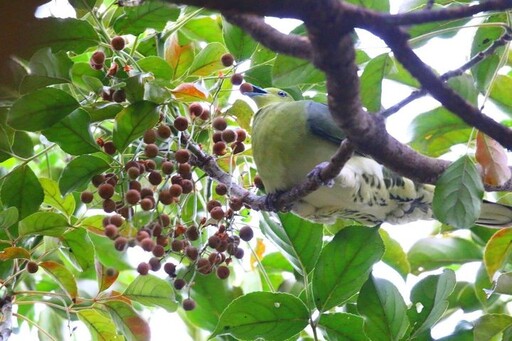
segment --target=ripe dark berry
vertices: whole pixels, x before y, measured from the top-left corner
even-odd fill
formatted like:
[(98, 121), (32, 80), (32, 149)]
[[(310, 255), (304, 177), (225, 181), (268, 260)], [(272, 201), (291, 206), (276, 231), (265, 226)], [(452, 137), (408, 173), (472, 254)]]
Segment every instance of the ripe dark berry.
[(91, 61), (95, 64), (103, 64), (105, 60), (105, 53), (102, 51), (95, 51), (92, 55), (91, 57)]
[(87, 204), (87, 203), (91, 203), (93, 200), (93, 193), (89, 191), (83, 191), (80, 196), (81, 202)]
[(103, 100), (108, 101), (112, 101), (113, 90), (112, 89), (107, 87), (103, 87), (100, 94)]
[(190, 157), (190, 153), (188, 150), (184, 149), (178, 149), (175, 154), (175, 158), (178, 163), (185, 163), (189, 161)]
[(197, 227), (193, 225), (186, 230), (185, 234), (190, 241), (194, 241), (198, 239), (199, 237), (199, 231)]
[(127, 175), (128, 175), (130, 179), (135, 179), (140, 175), (140, 171), (138, 167), (130, 167), (127, 171)]
[(218, 264), (222, 263), (223, 259), (222, 255), (216, 252), (212, 252), (209, 256), (208, 259), (210, 262), (210, 263), (215, 265)]
[(161, 183), (163, 179), (161, 174), (157, 171), (152, 171), (149, 173), (148, 180), (151, 184), (156, 186), (157, 185)]
[(193, 261), (197, 259), (199, 255), (199, 252), (197, 248), (189, 245), (190, 246), (185, 247), (184, 252), (187, 257), (191, 260)]
[(184, 116), (180, 116), (176, 118), (173, 124), (175, 128), (179, 131), (185, 131), (188, 127), (188, 122), (187, 118), (183, 117)]
[(249, 83), (244, 83), (240, 85), (240, 92), (243, 94), (247, 92), (253, 92), (253, 86)]
[(134, 205), (138, 203), (141, 198), (140, 193), (139, 191), (135, 190), (131, 189), (133, 190), (128, 190), (125, 195), (125, 198), (126, 202), (132, 205)]
[(215, 143), (212, 149), (214, 154), (220, 156), (225, 155), (227, 146), (225, 142), (221, 141)]
[(142, 198), (146, 198), (148, 197), (152, 198), (154, 193), (152, 189), (148, 188), (144, 188), (139, 192), (141, 192), (141, 196)]
[(225, 240), (221, 240), (221, 241), (217, 247), (215, 248), (217, 252), (221, 253), (222, 252), (226, 251), (228, 247), (228, 242)]
[(222, 208), (220, 207), (214, 207), (210, 212), (211, 217), (216, 220), (220, 220), (223, 219), (225, 214)]
[(196, 102), (189, 104), (189, 112), (192, 117), (198, 117), (202, 115), (203, 113), (203, 108), (201, 104)]
[(244, 255), (244, 250), (242, 248), (238, 247), (235, 249), (234, 256), (234, 257), (238, 259), (242, 259)]
[(251, 227), (247, 225), (245, 226), (244, 226), (240, 229), (239, 234), (240, 239), (244, 240), (245, 241), (249, 241), (253, 238), (254, 234), (254, 233)]
[(172, 173), (174, 170), (174, 163), (171, 161), (164, 161), (163, 163), (162, 161), (161, 168), (162, 172), (167, 175), (172, 174)]
[(27, 271), (32, 274), (37, 272), (39, 267), (37, 263), (33, 261), (29, 261), (28, 263), (27, 261), (26, 267)]
[(260, 176), (258, 175), (257, 174), (254, 178), (254, 184), (258, 189), (262, 189), (262, 190), (264, 189), (264, 185), (262, 180)]
[(217, 268), (216, 274), (219, 279), (225, 279), (229, 277), (230, 273), (229, 267), (222, 265)]
[(156, 271), (160, 270), (161, 266), (161, 264), (159, 258), (155, 257), (151, 257), (149, 261), (149, 265), (152, 271)]
[(227, 186), (224, 184), (220, 183), (216, 185), (215, 190), (216, 193), (221, 196), (226, 195), (228, 190)]
[(241, 142), (236, 142), (232, 144), (231, 147), (233, 154), (237, 154), (241, 153), (245, 151), (245, 145)]
[(178, 278), (174, 280), (174, 285), (175, 289), (180, 290), (186, 285), (186, 281), (184, 279)]
[(222, 140), (227, 143), (230, 143), (235, 141), (237, 137), (236, 133), (234, 130), (230, 129), (227, 129), (222, 132)]
[(154, 256), (157, 257), (162, 257), (165, 253), (164, 247), (160, 245), (156, 245), (153, 249), (152, 251)]
[(183, 191), (182, 187), (181, 186), (177, 184), (174, 184), (170, 186), (169, 190), (170, 194), (174, 197), (177, 197), (181, 195)]
[(130, 181), (129, 184), (129, 189), (134, 189), (140, 191), (142, 190), (142, 186), (140, 182), (136, 181)]
[(111, 213), (115, 211), (116, 209), (116, 204), (113, 200), (109, 199), (105, 199), (102, 205), (103, 209), (106, 213)]
[(192, 181), (187, 179), (185, 179), (181, 181), (181, 185), (183, 193), (183, 194), (187, 194), (192, 192), (194, 188), (194, 185)]
[(155, 143), (157, 135), (157, 132), (153, 129), (150, 129), (146, 130), (143, 136), (143, 140), (146, 144), (150, 144)]
[(201, 115), (199, 116), (201, 120), (206, 121), (210, 118), (211, 115), (210, 110), (206, 109), (203, 109), (203, 111)]
[(197, 260), (196, 266), (197, 270), (202, 274), (208, 274), (210, 273), (212, 269), (212, 265), (207, 258), (201, 258)]
[(145, 160), (144, 164), (147, 171), (150, 171), (156, 169), (156, 162), (153, 160)]
[(169, 215), (165, 214), (160, 214), (158, 220), (161, 225), (161, 226), (165, 227), (169, 226), (170, 222), (170, 218)]
[(114, 188), (112, 185), (108, 184), (101, 184), (98, 188), (98, 194), (101, 198), (106, 199), (108, 199), (112, 197), (114, 193)]
[(221, 56), (221, 61), (223, 65), (223, 66), (227, 67), (232, 66), (234, 62), (234, 58), (232, 54), (228, 53), (226, 53)]
[(136, 236), (136, 240), (140, 242), (145, 239), (150, 238), (150, 234), (145, 230), (141, 230), (137, 232)]
[(222, 141), (222, 132), (221, 132), (218, 131), (214, 132), (212, 136), (212, 140), (214, 143), (217, 142)]
[(182, 176), (178, 174), (171, 176), (171, 184), (181, 184), (183, 180)]
[(227, 127), (227, 123), (224, 117), (217, 117), (213, 120), (212, 125), (213, 127), (218, 130), (221, 131), (225, 130)]
[(152, 199), (148, 198), (145, 198), (141, 200), (140, 203), (141, 208), (145, 211), (148, 211), (154, 208), (154, 203)]
[(114, 225), (117, 227), (121, 227), (124, 222), (124, 220), (122, 216), (117, 214), (109, 217), (109, 223)]
[(183, 251), (184, 245), (182, 240), (174, 239), (171, 243), (171, 247), (172, 251), (177, 252)]
[(162, 204), (166, 205), (170, 205), (173, 201), (173, 197), (170, 192), (170, 191), (166, 189), (159, 191), (159, 200)]
[(114, 36), (116, 37), (113, 37), (110, 43), (112, 48), (115, 50), (119, 51), (124, 49), (126, 43), (123, 37), (119, 36)]
[(111, 239), (113, 239), (117, 236), (118, 232), (118, 228), (114, 225), (112, 224), (110, 224), (106, 226), (104, 232), (105, 236), (106, 236)]
[(220, 243), (221, 241), (218, 236), (213, 235), (208, 238), (208, 246), (212, 248), (216, 248)]
[(105, 141), (103, 148), (105, 152), (106, 153), (110, 155), (114, 155), (115, 154), (117, 150), (113, 142), (111, 141), (107, 141), (106, 143)]
[(184, 299), (182, 303), (182, 306), (185, 311), (190, 311), (195, 309), (196, 305), (195, 301), (189, 298), (185, 299)]
[(126, 94), (124, 90), (122, 89), (118, 89), (120, 90), (115, 90), (112, 96), (112, 98), (115, 102), (120, 103), (126, 101)]
[(113, 173), (109, 173), (105, 174), (105, 181), (108, 185), (109, 184), (113, 186), (116, 186), (118, 181), (118, 176)]
[(142, 262), (137, 266), (137, 270), (140, 275), (147, 275), (149, 271), (150, 267), (150, 265), (148, 263)]
[(144, 153), (149, 158), (153, 158), (157, 156), (159, 151), (159, 149), (157, 145), (152, 143), (146, 145)]
[(105, 176), (103, 174), (100, 174), (93, 176), (91, 181), (92, 183), (95, 187), (99, 187), (99, 186), (106, 181)]
[(176, 268), (175, 264), (169, 262), (164, 264), (164, 270), (167, 274), (171, 276), (175, 274)]
[(155, 242), (150, 238), (145, 238), (140, 242), (140, 246), (141, 246), (143, 250), (150, 252), (154, 249), (155, 245)]
[(107, 77), (111, 77), (117, 74), (118, 70), (119, 67), (117, 63), (113, 62), (109, 68), (107, 72)]
[(221, 207), (222, 206), (220, 202), (216, 200), (211, 200), (207, 202), (207, 211), (210, 212), (213, 208), (217, 207)]
[(185, 176), (191, 172), (191, 167), (189, 163), (182, 163), (178, 165), (178, 173), (183, 176)]
[(243, 202), (241, 198), (234, 196), (232, 198), (231, 196), (229, 203), (229, 207), (234, 211), (239, 211), (243, 206)]
[(128, 240), (124, 237), (123, 237), (120, 236), (115, 239), (114, 244), (115, 249), (119, 251), (124, 251), (126, 248), (128, 244)]
[(244, 129), (240, 128), (238, 128), (237, 130), (236, 128), (237, 137), (236, 141), (239, 142), (244, 142), (247, 137), (247, 133)]
[(158, 136), (162, 139), (166, 139), (170, 137), (171, 135), (171, 128), (168, 126), (164, 124), (162, 124), (158, 126), (157, 131)]
[(244, 79), (243, 75), (236, 73), (231, 76), (231, 83), (234, 85), (240, 85), (242, 84)]

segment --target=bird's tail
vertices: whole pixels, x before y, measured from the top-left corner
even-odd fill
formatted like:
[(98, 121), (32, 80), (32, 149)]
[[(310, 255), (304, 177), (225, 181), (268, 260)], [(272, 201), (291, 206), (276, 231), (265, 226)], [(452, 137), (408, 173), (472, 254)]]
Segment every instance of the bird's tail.
[(480, 217), (477, 219), (476, 224), (484, 226), (497, 228), (500, 227), (505, 227), (512, 226), (512, 207), (505, 205), (496, 203), (485, 201), (482, 203)]

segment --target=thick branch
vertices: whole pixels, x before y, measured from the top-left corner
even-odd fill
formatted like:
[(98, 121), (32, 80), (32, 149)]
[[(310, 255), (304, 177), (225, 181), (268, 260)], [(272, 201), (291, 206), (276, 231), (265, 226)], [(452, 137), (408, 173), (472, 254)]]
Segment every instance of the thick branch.
[(223, 13), (227, 20), (233, 24), (237, 25), (243, 29), (248, 33), (256, 40), (275, 52), (282, 53), (309, 60), (312, 56), (311, 45), (308, 39), (304, 37), (296, 35), (288, 35), (280, 32), (264, 22), (264, 18), (253, 15), (248, 15), (232, 14), (228, 12)]

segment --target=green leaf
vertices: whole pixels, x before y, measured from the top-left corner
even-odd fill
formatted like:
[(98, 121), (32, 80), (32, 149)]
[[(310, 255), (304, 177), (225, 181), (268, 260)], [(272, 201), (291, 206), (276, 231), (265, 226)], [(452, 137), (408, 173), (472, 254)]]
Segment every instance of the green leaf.
[(225, 43), (228, 50), (234, 57), (237, 62), (241, 62), (247, 59), (249, 59), (255, 50), (258, 44), (254, 39), (243, 30), (239, 27), (230, 23), (226, 20), (223, 20), (222, 25), (222, 30)]
[(101, 173), (111, 167), (108, 162), (101, 158), (90, 155), (83, 155), (77, 157), (67, 164), (63, 171), (59, 180), (59, 186), (61, 193), (66, 194), (70, 192), (86, 186), (91, 180), (93, 176)]
[(56, 143), (66, 152), (72, 155), (79, 155), (93, 153), (99, 151), (98, 145), (94, 139), (90, 130), (90, 118), (88, 113), (81, 108), (78, 108), (59, 122), (42, 132), (47, 138), (49, 140)]
[(96, 256), (104, 266), (110, 267), (119, 271), (126, 270), (133, 270), (133, 266), (128, 261), (125, 253), (121, 253), (114, 248), (114, 243), (107, 237), (98, 235), (94, 233), (90, 233), (89, 236), (94, 246)]
[(444, 108), (440, 107), (424, 113), (420, 114), (414, 118), (411, 124), (413, 135), (412, 139), (410, 143), (411, 147), (420, 152), (433, 157), (438, 157), (445, 153), (449, 152), (451, 147), (455, 144), (462, 143), (467, 143), (471, 134), (472, 128), (461, 119)]
[(75, 8), (78, 17), (82, 17), (93, 10), (96, 2), (98, 0), (70, 0), (69, 3)]
[(484, 190), (483, 184), (480, 175), (471, 159), (466, 155), (453, 163), (449, 166), (438, 180), (435, 189), (433, 203), (433, 211), (436, 218), (443, 223), (448, 224), (457, 228), (467, 228), (471, 227), (479, 216)]
[(78, 293), (77, 284), (75, 278), (71, 272), (64, 266), (58, 263), (51, 261), (45, 261), (38, 264), (59, 284), (59, 285), (73, 301), (76, 299)]
[(28, 66), (30, 70), (30, 73), (24, 77), (20, 85), (20, 92), (25, 93), (53, 84), (65, 83), (70, 82), (69, 71), (73, 64), (65, 52), (62, 51), (53, 55), (50, 48), (45, 48), (36, 52), (31, 58)]
[(80, 271), (84, 272), (94, 266), (94, 260), (95, 250), (86, 230), (82, 228), (77, 228), (63, 234), (61, 238), (62, 244), (66, 247), (65, 251), (61, 249), (65, 253), (67, 257)]
[(345, 302), (352, 296), (357, 293), (370, 274), (373, 264), (380, 260), (384, 252), (384, 246), (379, 234), (378, 229), (358, 226), (350, 226), (338, 232), (331, 242), (330, 242), (323, 248), (313, 273), (313, 291), (317, 308), (322, 311), (326, 311)]
[(280, 214), (279, 216), (281, 223), (279, 224), (266, 213), (262, 212), (263, 218), (260, 222), (260, 227), (264, 235), (274, 242), (282, 252), (284, 252), (296, 270), (303, 275), (306, 275), (313, 270), (318, 259), (322, 244), (323, 229), (321, 224), (315, 224), (292, 214)]
[(101, 90), (101, 87), (105, 84), (101, 81), (106, 78), (104, 71), (92, 69), (89, 63), (82, 62), (78, 62), (73, 65), (71, 69), (70, 74), (73, 84), (83, 89), (97, 93)]
[(126, 289), (123, 294), (125, 296), (146, 306), (158, 306), (163, 308), (170, 312), (174, 312), (177, 308), (178, 305), (174, 297), (174, 292), (171, 284), (167, 281), (151, 275), (146, 275), (144, 276), (138, 276)]
[(224, 311), (214, 332), (210, 337), (210, 339), (215, 336), (229, 334), (236, 338), (247, 339), (253, 340), (259, 338), (263, 338), (266, 340), (284, 340), (293, 336), (301, 331), (307, 326), (309, 318), (309, 313), (307, 308), (301, 300), (294, 296), (285, 293), (253, 292), (235, 299)]
[[(187, 22), (183, 27), (180, 33), (186, 36), (189, 40), (193, 42), (200, 41), (204, 41), (208, 43), (216, 42), (224, 44), (221, 27), (220, 26), (220, 21), (210, 16), (202, 16), (191, 19)], [(180, 42), (182, 38), (180, 34)]]
[[(485, 294), (494, 293), (498, 293), (507, 295), (511, 295), (512, 293), (512, 273), (511, 272), (507, 272), (500, 274), (497, 279), (496, 279), (491, 291), (483, 289), (487, 293)], [(485, 287), (489, 288), (491, 287), (491, 283)]]
[(27, 37), (32, 37), (28, 43), (36, 50), (42, 48), (51, 48), (53, 53), (61, 51), (73, 51), (78, 54), (84, 52), (87, 48), (98, 45), (99, 39), (95, 29), (87, 21), (70, 18), (63, 19), (50, 17), (50, 18), (39, 19), (36, 24), (29, 28)]
[[(220, 316), (229, 304), (236, 298), (242, 295), (242, 290), (237, 287), (233, 287), (228, 281), (220, 279), (214, 275), (202, 276), (204, 275), (196, 275), (194, 279), (194, 284), (191, 288), (191, 296), (196, 302), (196, 309), (187, 312), (187, 319), (191, 321), (194, 325), (206, 330), (213, 332), (219, 321)], [(184, 277), (187, 281), (191, 279), (192, 273)]]
[(305, 84), (313, 84), (323, 82), (325, 81), (325, 75), (313, 66), (309, 61), (281, 54), (278, 54), (273, 66), (272, 73), (273, 86), (284, 88), (299, 86)]
[(454, 290), (449, 297), (449, 309), (456, 309), (460, 308), (466, 313), (472, 312), (479, 309), (482, 309), (483, 307), (476, 293), (476, 288), (472, 283), (466, 282), (457, 282)]
[(394, 269), (405, 279), (408, 274), (410, 273), (411, 269), (407, 256), (401, 245), (395, 240), (391, 238), (389, 234), (385, 230), (381, 228), (379, 232), (384, 244), (385, 251), (383, 256), (382, 261)]
[(387, 0), (347, 0), (347, 2), (359, 6), (377, 11), (384, 12), (389, 12), (390, 8), (389, 1)]
[(455, 273), (451, 270), (445, 269), (442, 274), (429, 276), (423, 279), (414, 286), (411, 292), (411, 302), (413, 304), (408, 313), (409, 318), (412, 328), (412, 336), (416, 336), (430, 329), (442, 317), (448, 306), (448, 298), (454, 289), (456, 284)]
[(157, 105), (155, 103), (144, 101), (133, 103), (133, 104), (125, 108), (116, 116), (113, 134), (113, 141), (116, 147), (119, 151), (123, 151), (128, 145), (136, 139), (141, 137), (145, 131), (155, 126), (159, 119), (159, 113), (157, 109)]
[(117, 103), (105, 102), (100, 102), (91, 106), (83, 106), (82, 108), (86, 110), (89, 114), (92, 122), (98, 122), (109, 119), (114, 119), (117, 114), (123, 109), (123, 106)]
[(13, 154), (23, 158), (30, 158), (34, 153), (34, 144), (32, 139), (30, 135), (24, 131), (16, 130), (14, 136), (14, 138), (12, 146), (12, 150)]
[(368, 337), (373, 340), (400, 340), (405, 336), (409, 323), (407, 316), (407, 307), (397, 288), (388, 280), (376, 278), (371, 275), (361, 289), (360, 293), (358, 297), (357, 306), (359, 312), (365, 319), (364, 329)]
[[(473, 57), (487, 48), (505, 32), (503, 27), (492, 25), (496, 23), (501, 23), (504, 25), (508, 25), (507, 15), (504, 13), (497, 13), (499, 14), (490, 15), (484, 22), (484, 24), (491, 24), (491, 25), (481, 26), (476, 32), (472, 43), (470, 56)], [(507, 53), (505, 47), (500, 47), (493, 54), (474, 66), (471, 70), (472, 75), (477, 84), (477, 88), (482, 92), (485, 93), (490, 86), (492, 81), (501, 65), (500, 64), (503, 53)]]
[(45, 178), (39, 178), (39, 182), (40, 182), (44, 191), (44, 203), (45, 203), (62, 212), (68, 217), (72, 216), (75, 210), (76, 204), (74, 197), (70, 193), (63, 198), (60, 192), (57, 182), (51, 179)]
[(19, 236), (37, 235), (41, 235), (59, 237), (71, 226), (64, 215), (51, 212), (37, 212), (20, 221), (19, 226)]
[(364, 332), (363, 327), (363, 323), (364, 321), (362, 317), (357, 315), (346, 313), (334, 313), (332, 314), (322, 314), (318, 323), (324, 333), (327, 340), (346, 341), (369, 341), (369, 339)]
[(408, 257), (413, 274), (417, 274), (421, 272), (436, 269), (446, 265), (457, 264), (462, 264), (473, 261), (477, 261), (482, 259), (482, 251), (476, 244), (466, 239), (454, 237), (445, 237), (441, 238), (433, 237), (429, 237), (418, 240), (411, 248), (408, 253)]
[(512, 86), (512, 78), (508, 75), (497, 75), (492, 85), (490, 93), (490, 98), (502, 109), (510, 116), (512, 115), (512, 100), (509, 95), (509, 91)]
[(140, 68), (145, 72), (149, 72), (153, 74), (155, 78), (160, 79), (166, 80), (170, 80), (173, 74), (173, 70), (166, 61), (162, 58), (155, 56), (150, 56), (137, 61)]
[(493, 278), (496, 271), (500, 270), (505, 263), (509, 258), (511, 250), (512, 238), (512, 230), (508, 228), (504, 228), (496, 232), (490, 239), (485, 247), (484, 252), (484, 262), (489, 278)]
[(10, 207), (0, 211), (0, 230), (4, 230), (7, 229), (13, 225), (19, 220), (19, 216), (18, 209), (15, 207)]
[(8, 114), (7, 123), (13, 128), (19, 130), (32, 131), (36, 131), (48, 128), (55, 124), (75, 110), (80, 105), (73, 97), (64, 91), (53, 88), (44, 88), (23, 96), (14, 103)]
[(222, 55), (226, 53), (225, 45), (215, 42), (209, 44), (197, 54), (189, 69), (189, 74), (199, 76), (207, 76), (221, 69), (226, 68), (221, 64), (221, 59)]
[(371, 112), (379, 112), (382, 108), (381, 98), (382, 92), (382, 82), (385, 77), (390, 71), (393, 65), (393, 62), (388, 53), (385, 53), (373, 58), (366, 66), (361, 76), (361, 99), (364, 106)]
[(481, 316), (475, 323), (474, 332), (474, 340), (492, 340), (496, 336), (503, 332), (506, 329), (512, 326), (512, 317), (508, 315), (502, 314), (489, 314)]
[(110, 301), (105, 303), (105, 306), (110, 314), (115, 324), (125, 338), (128, 340), (149, 341), (151, 338), (151, 331), (147, 322), (137, 314), (131, 306), (123, 301)]
[(240, 127), (246, 130), (250, 131), (251, 127), (250, 125), (252, 118), (254, 114), (252, 109), (249, 104), (245, 101), (238, 98), (228, 110), (228, 114), (232, 115), (232, 116), (236, 117), (236, 120)]
[(122, 336), (117, 334), (116, 326), (107, 314), (98, 309), (92, 308), (88, 309), (78, 310), (77, 315), (80, 320), (85, 324), (91, 334), (93, 341), (106, 341), (123, 340)]
[(25, 164), (16, 168), (6, 178), (0, 190), (1, 190), (0, 196), (3, 203), (6, 207), (15, 206), (18, 210), (20, 219), (22, 219), (37, 211), (44, 199), (44, 193), (36, 175), (34, 173), (29, 166)]
[(180, 13), (180, 8), (158, 1), (147, 1), (138, 6), (124, 7), (124, 15), (119, 16), (115, 21), (113, 25), (114, 30), (119, 34), (130, 34), (137, 35), (144, 32), (148, 28), (152, 28), (158, 31), (162, 31), (169, 20), (170, 21), (175, 21), (178, 17)]

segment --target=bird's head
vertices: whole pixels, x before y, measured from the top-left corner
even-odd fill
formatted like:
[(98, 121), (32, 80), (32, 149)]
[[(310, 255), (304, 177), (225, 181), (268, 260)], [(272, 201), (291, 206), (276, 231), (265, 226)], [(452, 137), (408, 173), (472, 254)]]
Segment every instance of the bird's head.
[(287, 92), (277, 88), (266, 88), (264, 89), (254, 85), (252, 85), (252, 91), (248, 92), (244, 92), (244, 94), (252, 99), (260, 109), (266, 106), (274, 103), (287, 102), (293, 102), (294, 100), (292, 96)]

